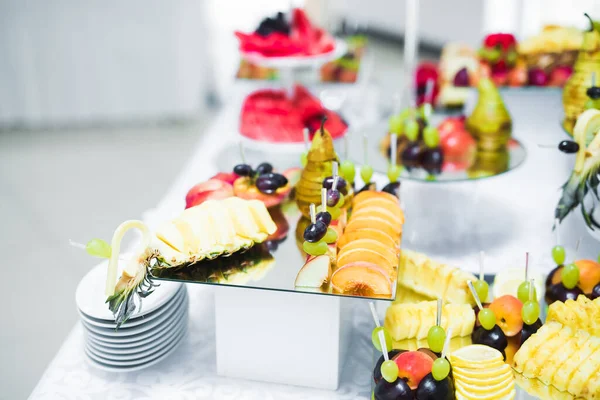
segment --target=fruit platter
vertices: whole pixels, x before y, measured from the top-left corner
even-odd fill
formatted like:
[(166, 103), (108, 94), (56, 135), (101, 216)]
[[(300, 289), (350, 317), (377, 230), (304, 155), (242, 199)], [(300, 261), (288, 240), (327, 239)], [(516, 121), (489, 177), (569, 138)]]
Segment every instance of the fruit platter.
[[(526, 152), (522, 144), (512, 136), (512, 119), (497, 88), (490, 79), (482, 78), (478, 85), (478, 100), (470, 116), (449, 117), (434, 125), (435, 117), (432, 113), (431, 98), (436, 89), (432, 88), (427, 96), (428, 101), (418, 108), (407, 108), (389, 117), (387, 130), (383, 125), (374, 129), (385, 133), (377, 150), (378, 154), (373, 154), (374, 149), (370, 149), (373, 165), (379, 171), (384, 170), (393, 156), (402, 170), (400, 177), (406, 179), (440, 182), (472, 180), (502, 174), (519, 166), (525, 160)], [(355, 145), (353, 157), (360, 159), (360, 151)]]
[(295, 7), (288, 15), (280, 12), (274, 17), (267, 17), (262, 21), (254, 32), (247, 33), (238, 31), (234, 32), (240, 43), (240, 51), (242, 59), (259, 66), (270, 68), (283, 69), (307, 67), (319, 67), (323, 64), (339, 58), (345, 54), (347, 47), (345, 41), (336, 39), (323, 29), (313, 25), (303, 10)]

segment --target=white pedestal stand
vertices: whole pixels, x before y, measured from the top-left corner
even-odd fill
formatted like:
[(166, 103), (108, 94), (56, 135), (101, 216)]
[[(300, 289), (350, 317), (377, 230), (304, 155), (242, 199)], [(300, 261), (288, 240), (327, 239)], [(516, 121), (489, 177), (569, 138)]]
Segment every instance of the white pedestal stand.
[(353, 299), (341, 297), (263, 290), (217, 287), (215, 291), (217, 373), (222, 376), (333, 390), (337, 389), (351, 334), (352, 306)]

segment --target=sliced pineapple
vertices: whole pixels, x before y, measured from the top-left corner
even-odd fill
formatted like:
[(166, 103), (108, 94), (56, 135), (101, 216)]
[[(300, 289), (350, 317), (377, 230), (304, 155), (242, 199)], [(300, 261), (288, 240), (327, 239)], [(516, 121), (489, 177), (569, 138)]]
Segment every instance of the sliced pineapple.
[(590, 336), (589, 340), (575, 353), (563, 364), (561, 368), (557, 370), (553, 378), (552, 385), (561, 391), (567, 391), (571, 379), (579, 366), (595, 351), (600, 347), (600, 338), (594, 336)]
[(520, 348), (515, 354), (513, 360), (513, 366), (516, 371), (523, 374), (524, 368), (528, 360), (532, 358), (534, 354), (544, 343), (548, 338), (558, 333), (558, 331), (562, 329), (562, 324), (555, 322), (551, 322), (543, 325), (536, 333), (526, 340)]
[(590, 335), (586, 332), (579, 332), (579, 336), (572, 336), (566, 339), (560, 351), (557, 351), (554, 359), (552, 363), (547, 363), (542, 366), (538, 375), (538, 379), (546, 385), (551, 385), (555, 374), (572, 355), (579, 351), (589, 339)]
[(237, 197), (232, 197), (222, 200), (232, 221), (237, 235), (243, 237), (259, 242), (264, 240), (268, 234), (261, 232), (261, 231), (252, 213), (251, 212), (247, 201)]
[(277, 230), (277, 226), (271, 217), (265, 205), (262, 201), (256, 200), (248, 200), (247, 203), (251, 213), (253, 216), (256, 223), (258, 224), (260, 231), (271, 235)]
[[(424, 301), (426, 302), (403, 304), (404, 303), (393, 304), (387, 309), (384, 324), (389, 331), (394, 340), (398, 341), (408, 339), (426, 339), (429, 329), (436, 323), (437, 301)], [(467, 336), (471, 334), (475, 323), (475, 314), (471, 306), (467, 304), (454, 304), (448, 303), (443, 306), (441, 325), (447, 332), (450, 327), (452, 330), (452, 337)]]
[(539, 376), (540, 371), (546, 362), (552, 364), (552, 358), (555, 352), (562, 346), (563, 346), (566, 340), (573, 335), (573, 331), (567, 327), (563, 327), (554, 333), (547, 335), (542, 345), (537, 347), (535, 351), (531, 354), (531, 358), (525, 363), (522, 374), (528, 378)]
[(587, 386), (589, 381), (600, 368), (600, 348), (598, 348), (577, 367), (569, 382), (567, 389), (569, 393), (576, 395), (582, 395), (584, 390)]
[(580, 295), (576, 301), (570, 299), (565, 302), (555, 302), (549, 306), (547, 320), (559, 322), (576, 330), (584, 330), (595, 336), (600, 336), (600, 310), (597, 306), (600, 302), (592, 301), (588, 299), (585, 295)]

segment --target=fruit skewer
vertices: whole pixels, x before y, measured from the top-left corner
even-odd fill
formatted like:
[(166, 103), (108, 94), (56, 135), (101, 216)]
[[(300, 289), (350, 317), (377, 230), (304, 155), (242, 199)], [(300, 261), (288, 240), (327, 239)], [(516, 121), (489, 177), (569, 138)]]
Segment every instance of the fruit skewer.
[(505, 350), (508, 344), (507, 337), (497, 323), (496, 315), (492, 309), (488, 308), (484, 308), (472, 282), (468, 281), (468, 285), (470, 290), (479, 310), (478, 316), (478, 320), (481, 326), (475, 329), (472, 334), (472, 340), (474, 344), (482, 344), (494, 348), (502, 353), (505, 359), (506, 357)]

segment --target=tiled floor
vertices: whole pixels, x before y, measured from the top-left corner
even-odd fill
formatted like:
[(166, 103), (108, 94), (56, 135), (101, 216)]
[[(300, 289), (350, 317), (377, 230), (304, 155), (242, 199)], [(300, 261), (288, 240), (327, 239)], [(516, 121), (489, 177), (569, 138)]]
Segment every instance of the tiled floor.
[[(140, 217), (142, 212), (156, 205), (168, 188), (170, 181), (186, 161), (193, 146), (215, 113), (208, 112), (196, 121), (174, 124), (86, 129), (75, 128), (29, 131), (0, 131), (0, 252), (4, 261), (2, 266), (5, 310), (0, 332), (0, 399), (22, 399), (28, 396), (77, 319), (74, 297), (75, 289), (80, 279), (97, 262), (82, 251), (69, 245), (69, 239), (83, 243), (93, 237), (110, 238), (113, 230), (122, 220)], [(370, 49), (375, 60), (372, 80), (385, 86), (386, 92), (393, 93), (402, 86), (401, 50), (398, 45), (386, 43), (371, 43)]]

